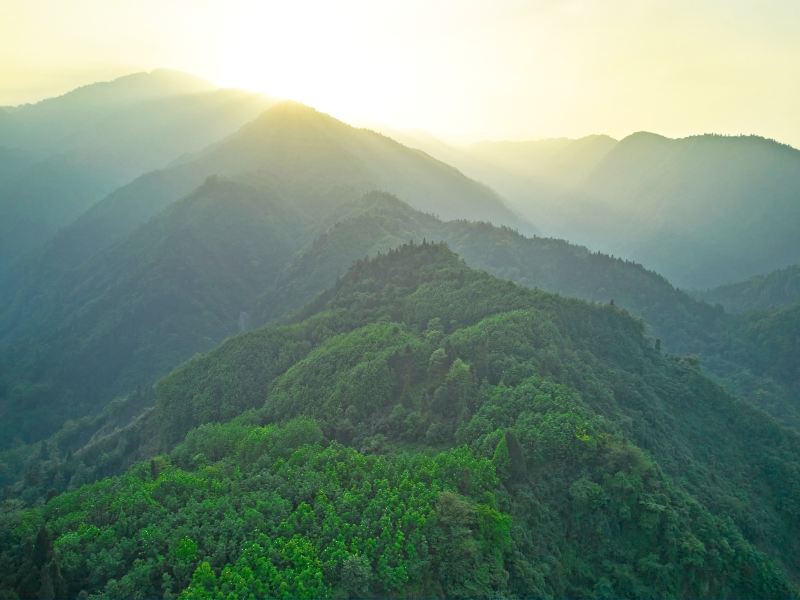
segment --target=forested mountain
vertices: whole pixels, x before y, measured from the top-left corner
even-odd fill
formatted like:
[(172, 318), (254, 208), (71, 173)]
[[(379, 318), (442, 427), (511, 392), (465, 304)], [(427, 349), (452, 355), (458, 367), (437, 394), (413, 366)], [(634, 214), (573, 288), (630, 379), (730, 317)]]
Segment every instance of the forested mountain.
[(753, 311), (765, 311), (783, 307), (800, 301), (800, 265), (795, 265), (763, 275), (759, 275), (742, 282), (734, 283), (703, 291), (697, 292), (696, 296), (709, 303), (722, 305), (726, 311), (733, 313), (743, 313)]
[[(0, 540), (4, 568), (0, 586), (23, 597), (88, 595), (203, 598), (283, 596), (298, 597), (474, 596), (555, 597), (797, 597), (799, 575), (800, 438), (706, 380), (691, 362), (663, 355), (643, 333), (642, 324), (615, 306), (590, 304), (520, 287), (468, 268), (446, 246), (407, 245), (371, 260), (362, 260), (289, 322), (244, 333), (180, 367), (156, 386), (156, 408), (142, 418), (139, 433), (159, 455), (120, 474), (51, 498), (42, 506), (3, 512)], [(64, 459), (62, 447), (48, 447), (51, 461), (67, 460), (59, 476), (81, 482), (81, 451)], [(112, 453), (139, 452), (142, 445), (125, 446), (122, 432)]]
[[(249, 296), (226, 286), (227, 271), (242, 272), (250, 291), (271, 283), (270, 274), (238, 266), (242, 258), (233, 251), (213, 265), (200, 263), (192, 251), (205, 258), (214, 252), (202, 244), (210, 239), (236, 247), (237, 226), (220, 231), (230, 209), (241, 224), (253, 223), (247, 231), (264, 239), (243, 238), (267, 252), (274, 233), (285, 237), (287, 254), (299, 249), (309, 228), (334, 213), (338, 207), (374, 187), (393, 189), (420, 205), (445, 214), (515, 220), (493, 192), (461, 175), (457, 170), (373, 132), (356, 129), (297, 103), (282, 103), (272, 108), (227, 139), (164, 170), (141, 176), (93, 207), (5, 278), (3, 307), (0, 313), (0, 362), (3, 366), (0, 405), (12, 415), (3, 423), (3, 446), (16, 436), (24, 442), (53, 431), (66, 418), (79, 415), (137, 383), (149, 385), (155, 377), (196, 351), (206, 349), (248, 321)], [(195, 214), (201, 204), (188, 202), (169, 219), (160, 218), (179, 200), (216, 173), (233, 174), (239, 183), (253, 189), (247, 193), (280, 205), (299, 227), (278, 232), (258, 214), (253, 217), (254, 204), (228, 203), (224, 193), (215, 195), (212, 210), (221, 212), (220, 218), (202, 218)], [(188, 265), (197, 265), (192, 276), (214, 283), (196, 297), (186, 298), (173, 277)], [(139, 317), (144, 310), (148, 324), (163, 323), (173, 342), (163, 343), (156, 329), (142, 335)], [(289, 256), (253, 257), (254, 264), (278, 265)], [(192, 331), (187, 320), (204, 318), (208, 310), (217, 317)], [(220, 314), (219, 296), (233, 313)], [(103, 377), (87, 377), (95, 368), (103, 368)], [(171, 249), (178, 239), (186, 246), (179, 253)], [(169, 248), (169, 252), (149, 252), (154, 247)], [(198, 225), (190, 237), (183, 231)], [(224, 291), (211, 291), (216, 284)]]
[(273, 193), (214, 178), (146, 224), (125, 241), (50, 284), (47, 297), (37, 298), (38, 312), (31, 311), (26, 322), (20, 322), (0, 347), (4, 374), (3, 406), (8, 413), (1, 430), (6, 443), (15, 436), (34, 440), (70, 418), (93, 413), (118, 394), (146, 385), (200, 349), (207, 349), (248, 322), (248, 312), (266, 283), (274, 278), (303, 240), (303, 222), (291, 207), (291, 203)]
[(725, 385), (789, 424), (800, 424), (788, 373), (776, 378), (774, 369), (767, 370), (750, 338), (733, 318), (673, 288), (666, 280), (634, 263), (614, 259), (559, 240), (525, 237), (510, 229), (463, 221), (443, 222), (385, 194), (372, 193), (325, 216), (324, 207), (309, 211), (297, 206), (297, 189), (286, 195), (285, 186), (214, 178), (137, 230), (124, 242), (55, 279), (35, 298), (36, 312), (26, 302), (17, 309), (26, 319), (9, 318), (7, 334), (0, 345), (0, 362), (3, 366), (2, 404), (7, 412), (2, 442), (34, 441), (56, 430), (66, 419), (94, 413), (117, 395), (152, 383), (156, 378), (196, 352), (207, 350), (229, 334), (289, 315), (332, 283), (357, 259), (399, 246), (406, 241), (438, 240), (446, 242), (472, 265), (524, 285), (603, 303), (614, 303), (643, 318), (650, 333), (668, 352), (697, 354)]
[[(668, 352), (694, 355), (711, 374), (730, 391), (748, 400), (792, 427), (800, 427), (800, 410), (792, 378), (793, 368), (775, 368), (762, 361), (759, 346), (748, 332), (743, 320), (695, 299), (675, 288), (662, 277), (632, 262), (610, 257), (561, 240), (537, 237), (528, 238), (510, 229), (463, 221), (443, 222), (411, 210), (401, 202), (388, 196), (371, 194), (348, 208), (337, 222), (296, 257), (273, 285), (267, 289), (255, 314), (259, 323), (279, 317), (331, 284), (352, 262), (363, 256), (395, 247), (408, 240), (443, 240), (471, 265), (523, 285), (596, 302), (617, 304), (644, 320), (647, 332)], [(780, 365), (795, 365), (795, 354), (788, 353)], [(798, 329), (788, 328), (782, 339), (789, 339)]]
[(800, 395), (800, 301), (791, 305), (768, 312), (748, 314), (742, 321), (740, 327), (744, 337), (750, 344), (749, 360), (758, 369), (788, 387), (796, 404)]
[[(636, 260), (683, 288), (706, 289), (772, 271), (800, 261), (800, 246), (795, 242), (800, 219), (800, 150), (757, 136), (700, 135), (676, 140), (641, 131), (617, 142), (603, 135), (579, 139), (485, 143), (446, 152), (450, 160), (466, 173), (494, 187), (547, 235), (566, 239), (603, 252)], [(420, 138), (420, 144), (435, 155), (444, 151)]]
[[(259, 95), (232, 90), (220, 90), (200, 80), (171, 70), (130, 75), (108, 82), (94, 84), (35, 104), (0, 109), (0, 139), (7, 149), (0, 153), (0, 273), (17, 258), (42, 245), (57, 231), (116, 188), (142, 173), (163, 167), (188, 152), (195, 152), (231, 133), (260, 113), (271, 101)], [(7, 154), (13, 151), (17, 160), (9, 164)]]
[[(107, 196), (5, 275), (0, 305), (0, 476), (4, 509), (0, 527), (0, 595), (12, 597), (165, 597), (202, 598), (281, 595), (287, 597), (483, 596), (534, 597), (797, 597), (800, 578), (800, 437), (798, 342), (800, 305), (793, 301), (794, 270), (706, 293), (731, 310), (691, 297), (637, 262), (619, 259), (558, 239), (525, 235), (503, 224), (521, 223), (494, 192), (424, 153), (295, 103), (279, 103), (221, 141), (138, 177)], [(594, 209), (561, 184), (571, 175), (612, 196), (615, 178), (624, 178), (630, 195), (653, 191), (644, 174), (672, 141), (642, 136), (621, 141), (595, 136), (581, 140), (474, 146), (468, 161), (549, 196), (588, 219)], [(204, 89), (147, 102), (132, 92), (124, 110), (111, 85), (94, 90), (109, 122), (126, 113), (131, 157), (147, 143), (148, 127), (191, 104), (199, 109), (182, 127), (218, 108), (228, 116), (253, 105), (244, 95), (218, 105)], [(0, 178), (42, 162), (34, 144), (1, 150)], [(628, 177), (624, 146), (636, 142), (642, 167)], [(75, 122), (84, 141), (98, 137), (78, 111)], [(75, 162), (94, 142), (82, 142), (62, 155)], [(681, 158), (661, 163), (672, 180)], [(608, 206), (598, 224), (614, 223)]]
[[(73, 224), (62, 231), (45, 249), (39, 263), (69, 268), (125, 237), (168, 205), (190, 192), (212, 175), (247, 177), (282, 187), (300, 205), (307, 209), (328, 211), (368, 190), (383, 189), (399, 195), (417, 207), (447, 217), (479, 218), (517, 225), (521, 222), (491, 190), (465, 177), (453, 168), (371, 131), (356, 129), (308, 107), (292, 102), (283, 102), (268, 109), (233, 135), (164, 169), (145, 174), (115, 191), (84, 214)], [(41, 266), (26, 265), (26, 270), (40, 270)]]

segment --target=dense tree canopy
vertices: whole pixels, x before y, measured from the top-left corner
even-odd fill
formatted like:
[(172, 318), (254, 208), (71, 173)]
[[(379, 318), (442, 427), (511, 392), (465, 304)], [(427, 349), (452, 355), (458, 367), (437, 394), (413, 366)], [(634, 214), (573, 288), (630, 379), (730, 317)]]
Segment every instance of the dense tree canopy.
[[(157, 441), (154, 450), (120, 474), (81, 485), (80, 478), (30, 509), (7, 502), (0, 531), (5, 595), (12, 597), (186, 597), (478, 597), (793, 597), (797, 595), (800, 488), (800, 438), (704, 379), (693, 362), (661, 355), (639, 322), (615, 306), (590, 304), (516, 286), (470, 269), (442, 244), (407, 245), (356, 265), (291, 322), (244, 333), (177, 369), (156, 386), (156, 409), (140, 417), (135, 434), (128, 428), (106, 438), (124, 446), (133, 435)], [(94, 457), (78, 454), (44, 477), (82, 466), (89, 482), (116, 460), (112, 445)]]

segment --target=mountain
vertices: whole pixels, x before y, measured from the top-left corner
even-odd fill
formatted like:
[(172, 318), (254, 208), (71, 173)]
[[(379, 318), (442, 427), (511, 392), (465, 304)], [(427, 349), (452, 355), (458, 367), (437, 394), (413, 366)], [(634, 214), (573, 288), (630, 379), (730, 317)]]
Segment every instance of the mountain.
[[(793, 233), (800, 222), (800, 151), (759, 137), (702, 136), (673, 140), (647, 134), (638, 134), (622, 140), (582, 184), (586, 196), (594, 195), (588, 205), (599, 211), (609, 211), (608, 240), (618, 233), (623, 241), (615, 248), (616, 252), (635, 256), (682, 286), (707, 287), (733, 281), (798, 262), (800, 255)], [(603, 248), (612, 251), (612, 244), (606, 243)]]
[(722, 384), (790, 425), (800, 425), (800, 414), (786, 377), (773, 381), (774, 372), (764, 368), (756, 349), (734, 318), (674, 288), (667, 280), (637, 264), (595, 253), (561, 240), (524, 236), (510, 229), (460, 220), (447, 222), (415, 210), (395, 197), (373, 192), (332, 212), (304, 209), (296, 188), (287, 194), (283, 182), (270, 187), (264, 179), (243, 181), (215, 177), (132, 233), (128, 239), (60, 276), (47, 275), (47, 287), (40, 287), (33, 300), (19, 305), (19, 318), (8, 319), (8, 332), (0, 344), (0, 360), (4, 374), (0, 395), (6, 416), (2, 439), (7, 447), (15, 438), (28, 443), (49, 435), (69, 419), (96, 412), (117, 395), (150, 384), (175, 365), (238, 331), (286, 317), (336, 281), (355, 260), (414, 241), (445, 241), (471, 265), (523, 285), (604, 304), (614, 303), (643, 318), (648, 331), (668, 352), (697, 354)]
[(800, 249), (793, 235), (800, 222), (800, 150), (757, 136), (702, 135), (675, 139), (640, 131), (617, 142), (606, 136), (592, 136), (575, 140), (559, 139), (525, 142), (488, 142), (460, 148), (460, 153), (447, 152), (453, 163), (469, 175), (494, 187), (519, 211), (548, 235), (568, 239), (602, 252), (633, 259), (658, 272), (683, 289), (707, 289), (782, 268), (800, 261)]
[(268, 180), (272, 186), (281, 185), (286, 193), (311, 210), (329, 212), (367, 191), (381, 189), (397, 194), (414, 206), (447, 218), (482, 219), (531, 229), (504, 205), (496, 194), (484, 186), (468, 179), (456, 170), (418, 151), (410, 149), (372, 131), (356, 129), (310, 108), (292, 102), (284, 102), (267, 110), (235, 134), (203, 151), (186, 157), (167, 168), (145, 174), (116, 190), (55, 236), (32, 261), (22, 264), (6, 282), (7, 289), (28, 289), (37, 284), (26, 279), (46, 270), (65, 271), (124, 238), (171, 203), (195, 189), (210, 175), (246, 177), (256, 181)]
[[(234, 245), (239, 231), (232, 225), (223, 234), (213, 228), (226, 222), (227, 213), (206, 219), (195, 214), (198, 202), (167, 220), (158, 220), (180, 200), (219, 172), (252, 189), (246, 193), (281, 203), (283, 212), (305, 227), (321, 221), (346, 202), (375, 187), (392, 189), (441, 214), (516, 220), (494, 193), (460, 174), (457, 170), (375, 133), (356, 129), (297, 103), (282, 103), (272, 108), (228, 138), (196, 154), (186, 156), (168, 168), (143, 175), (98, 203), (5, 277), (0, 315), (0, 363), (5, 368), (0, 387), (0, 405), (7, 416), (2, 437), (4, 446), (14, 438), (27, 442), (53, 432), (65, 419), (81, 415), (137, 384), (149, 385), (156, 376), (197, 350), (206, 349), (237, 329), (240, 318), (247, 323), (247, 294), (226, 301), (225, 307), (239, 306), (232, 314), (221, 315), (213, 297), (233, 294), (222, 271), (239, 269), (237, 254), (228, 254), (208, 268), (209, 277), (226, 291), (194, 298), (187, 314), (176, 314), (185, 304), (171, 276), (188, 264), (203, 268), (191, 254), (193, 244), (201, 257), (212, 253), (201, 245), (206, 237)], [(298, 228), (274, 233), (253, 207), (230, 202), (222, 195), (215, 196), (215, 210), (233, 211), (241, 224), (265, 225), (258, 233), (262, 251), (271, 252), (272, 234), (294, 236), (281, 251), (292, 252), (306, 239)], [(269, 284), (269, 278), (255, 268), (245, 270), (249, 289)], [(184, 319), (201, 319), (207, 309), (217, 314), (217, 319), (191, 332)], [(171, 323), (175, 344), (161, 342), (156, 322)], [(149, 339), (141, 328), (135, 329), (143, 311), (147, 323), (154, 326)], [(288, 256), (278, 253), (273, 257), (252, 259), (275, 265)], [(198, 225), (189, 238), (182, 229), (187, 222)], [(171, 245), (179, 240), (187, 246), (176, 251)], [(100, 380), (88, 375), (103, 368)], [(164, 250), (156, 255), (151, 251), (155, 246)]]
[[(147, 385), (195, 352), (206, 350), (237, 331), (285, 316), (312, 299), (359, 258), (395, 247), (409, 240), (435, 239), (449, 242), (474, 265), (527, 285), (604, 302), (613, 299), (650, 319), (657, 335), (665, 334), (665, 348), (683, 350), (698, 338), (698, 330), (719, 317), (716, 312), (672, 289), (667, 282), (631, 264), (597, 255), (557, 240), (526, 238), (512, 230), (463, 221), (443, 222), (385, 194), (373, 193), (325, 217), (324, 207), (309, 211), (299, 204), (297, 189), (287, 195), (284, 185), (270, 186), (263, 179), (257, 184), (213, 177), (181, 201), (176, 201), (121, 242), (60, 275), (46, 270), (39, 274), (44, 281), (8, 312), (6, 334), (0, 342), (1, 383), (0, 395), (6, 416), (1, 438), (7, 446), (14, 438), (31, 442), (48, 435), (68, 419), (95, 412), (117, 395)], [(685, 317), (695, 312), (697, 325)]]
[(141, 72), (123, 76), (113, 80), (85, 85), (60, 96), (49, 98), (35, 103), (16, 106), (0, 107), (0, 128), (6, 145), (20, 148), (35, 154), (48, 154), (61, 152), (82, 145), (81, 138), (89, 131), (96, 131), (97, 124), (120, 112), (150, 102), (183, 95), (209, 92), (217, 89), (212, 84), (182, 72), (165, 69), (158, 69), (150, 72)]
[(241, 334), (175, 370), (156, 386), (156, 406), (138, 427), (160, 454), (135, 464), (124, 473), (82, 486), (85, 455), (61, 456), (58, 446), (43, 450), (52, 462), (62, 462), (61, 478), (74, 478), (73, 491), (52, 496), (43, 506), (5, 511), (0, 519), (0, 551), (5, 565), (0, 585), (5, 595), (31, 596), (44, 588), (63, 598), (90, 595), (204, 598), (283, 595), (294, 597), (485, 597), (798, 597), (800, 437), (730, 396), (704, 377), (691, 362), (659, 353), (639, 322), (614, 305), (595, 305), (517, 286), (469, 268), (442, 244), (407, 245), (356, 265), (289, 322)]
[(527, 215), (543, 231), (551, 233), (550, 229), (557, 225), (558, 214), (552, 214), (555, 202), (591, 171), (618, 141), (606, 135), (593, 135), (575, 139), (567, 138), (553, 138), (523, 141), (485, 141), (464, 145), (449, 144), (423, 132), (386, 130), (390, 135), (409, 146), (420, 149), (456, 167), (475, 179), (486, 183), (499, 192), (513, 204), (516, 210)]
[(25, 322), (17, 323), (18, 331), (0, 345), (5, 374), (3, 439), (37, 439), (70, 418), (92, 413), (117, 395), (147, 384), (199, 350), (206, 349), (247, 324), (247, 314), (265, 283), (273, 279), (304, 240), (304, 223), (289, 201), (262, 188), (211, 178), (202, 186), (135, 231), (128, 239), (69, 272), (64, 279), (53, 281)]
[[(274, 283), (265, 292), (255, 313), (257, 323), (280, 317), (332, 284), (357, 259), (396, 247), (409, 240), (420, 242), (425, 239), (445, 242), (465, 259), (469, 265), (522, 285), (595, 302), (616, 304), (643, 319), (647, 332), (667, 352), (694, 356), (699, 359), (706, 372), (727, 389), (766, 411), (787, 425), (800, 429), (800, 411), (790, 369), (771, 369), (761, 360), (759, 347), (748, 332), (742, 319), (693, 298), (670, 284), (666, 279), (634, 262), (618, 259), (557, 239), (524, 236), (510, 229), (463, 221), (442, 223), (428, 215), (417, 213), (392, 197), (373, 194), (354, 204), (307, 248), (297, 255)], [(786, 335), (792, 336), (796, 328), (787, 330)]]
[(195, 152), (235, 130), (261, 112), (271, 101), (261, 96), (234, 90), (220, 90), (205, 82), (178, 72), (155, 71), (131, 75), (107, 82), (90, 85), (61, 96), (30, 105), (0, 109), (0, 137), (7, 148), (26, 157), (23, 162), (9, 163), (7, 155), (0, 151), (0, 229), (0, 270), (6, 269), (18, 258), (44, 244), (52, 235), (110, 192), (142, 173), (165, 166), (187, 152)]
[(750, 345), (749, 362), (757, 369), (789, 388), (795, 403), (800, 394), (800, 325), (800, 302), (768, 312), (747, 314), (739, 325), (740, 333)]
[(783, 307), (800, 301), (800, 265), (795, 265), (763, 275), (759, 275), (741, 282), (726, 285), (696, 293), (696, 296), (711, 304), (720, 304), (729, 312), (738, 314), (754, 311), (767, 311)]

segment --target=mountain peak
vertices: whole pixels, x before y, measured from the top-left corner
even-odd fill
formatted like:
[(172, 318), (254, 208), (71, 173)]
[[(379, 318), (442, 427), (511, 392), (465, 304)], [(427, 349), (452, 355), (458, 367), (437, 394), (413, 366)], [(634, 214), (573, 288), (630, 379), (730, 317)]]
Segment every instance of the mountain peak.
[(344, 282), (367, 278), (375, 278), (382, 281), (387, 282), (401, 278), (405, 283), (424, 281), (426, 271), (437, 270), (442, 267), (454, 267), (465, 270), (467, 269), (460, 257), (451, 250), (445, 242), (429, 242), (424, 239), (422, 243), (409, 242), (387, 252), (356, 262), (343, 279)]
[(621, 145), (640, 145), (645, 144), (652, 145), (662, 143), (667, 143), (673, 141), (672, 139), (662, 135), (646, 131), (637, 131), (621, 139), (619, 143)]
[(284, 100), (272, 105), (267, 108), (255, 119), (249, 125), (245, 126), (244, 131), (259, 131), (266, 127), (271, 127), (277, 124), (283, 127), (289, 127), (296, 128), (309, 125), (338, 127), (344, 129), (353, 129), (352, 127), (330, 115), (305, 104), (291, 100)]
[(410, 242), (370, 258), (358, 259), (339, 280), (334, 287), (325, 292), (296, 315), (296, 319), (304, 319), (323, 310), (345, 307), (355, 302), (372, 305), (368, 298), (391, 297), (408, 294), (428, 282), (441, 282), (453, 279), (471, 271), (459, 256), (452, 251), (445, 242), (429, 242), (424, 239), (422, 243)]
[(106, 81), (97, 82), (81, 86), (58, 96), (47, 98), (36, 102), (13, 107), (14, 111), (27, 111), (76, 106), (84, 109), (93, 106), (102, 106), (124, 104), (170, 96), (203, 92), (216, 89), (214, 85), (193, 75), (171, 69), (157, 69), (152, 71), (146, 71), (128, 74)]

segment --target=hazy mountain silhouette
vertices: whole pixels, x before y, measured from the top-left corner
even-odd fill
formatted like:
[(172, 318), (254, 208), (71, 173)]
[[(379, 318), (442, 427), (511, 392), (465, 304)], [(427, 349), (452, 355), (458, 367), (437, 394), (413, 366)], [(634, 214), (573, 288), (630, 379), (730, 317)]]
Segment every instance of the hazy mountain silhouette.
[(800, 265), (795, 265), (790, 267), (754, 277), (747, 280), (718, 287), (703, 291), (696, 292), (696, 296), (711, 304), (720, 304), (728, 311), (732, 313), (742, 313), (752, 311), (764, 311), (783, 307), (800, 301)]
[(113, 81), (89, 85), (59, 97), (20, 107), (0, 108), (0, 141), (19, 158), (12, 162), (4, 154), (0, 171), (0, 272), (18, 257), (45, 243), (56, 230), (67, 224), (108, 193), (141, 173), (165, 166), (187, 152), (196, 151), (234, 131), (269, 105), (271, 101), (259, 95), (233, 90), (217, 90), (210, 84), (181, 73), (169, 71), (155, 71), (127, 76)]
[[(521, 212), (547, 234), (585, 244), (594, 249), (632, 259), (658, 271), (682, 287), (699, 289), (729, 283), (787, 266), (800, 260), (800, 249), (794, 234), (800, 223), (800, 150), (759, 137), (705, 135), (673, 139), (642, 131), (617, 142), (603, 135), (574, 140), (559, 139), (528, 142), (490, 142), (445, 150), (428, 143), (431, 153), (442, 152), (467, 173), (500, 191)], [(426, 147), (425, 138), (419, 138), (420, 147)]]
[(374, 132), (351, 127), (331, 117), (297, 103), (285, 102), (272, 107), (234, 134), (200, 152), (185, 156), (170, 167), (145, 174), (113, 192), (56, 235), (37, 256), (24, 264), (10, 277), (8, 287), (18, 290), (30, 289), (38, 273), (68, 270), (115, 242), (122, 240), (136, 228), (174, 201), (192, 191), (211, 175), (246, 177), (255, 182), (268, 180), (271, 186), (279, 187), (299, 205), (309, 210), (328, 212), (369, 190), (381, 189), (395, 193), (416, 207), (449, 218), (481, 219), (530, 228), (507, 208), (493, 191), (467, 178), (450, 166)]

